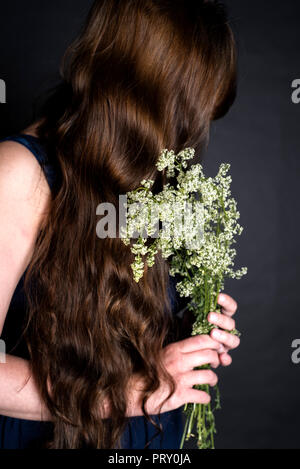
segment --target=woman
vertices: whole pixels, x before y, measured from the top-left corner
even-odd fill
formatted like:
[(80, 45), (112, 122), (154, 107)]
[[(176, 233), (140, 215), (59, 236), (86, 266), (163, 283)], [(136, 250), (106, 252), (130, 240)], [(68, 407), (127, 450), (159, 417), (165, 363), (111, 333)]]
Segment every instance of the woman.
[(188, 146), (200, 153), (207, 141), (211, 121), (224, 115), (234, 101), (236, 80), (236, 57), (234, 41), (223, 7), (217, 1), (157, 0), (96, 0), (81, 34), (67, 50), (61, 71), (62, 82), (49, 97), (34, 123), (16, 135), (9, 136), (0, 143), (0, 200), (1, 294), (0, 329), (7, 346), (6, 364), (0, 364), (0, 443), (1, 447), (96, 448), (179, 448), (182, 431), (182, 406), (187, 402), (209, 403), (209, 395), (192, 387), (196, 384), (216, 385), (217, 377), (212, 370), (192, 370), (197, 366), (209, 363), (214, 367), (232, 363), (228, 351), (239, 345), (239, 339), (228, 332), (235, 327), (232, 317), (237, 307), (235, 300), (224, 294), (218, 297), (224, 314), (210, 316), (210, 321), (220, 327), (208, 336), (195, 336), (178, 340), (170, 303), (172, 289), (169, 284), (168, 263), (162, 259), (144, 273), (143, 279), (137, 284), (132, 279), (130, 250), (118, 239), (99, 239), (96, 235), (96, 207), (101, 202), (111, 202), (117, 206), (118, 196), (136, 188), (144, 177), (156, 180), (154, 190), (160, 191), (164, 180), (156, 170), (155, 163), (162, 147), (177, 151)]

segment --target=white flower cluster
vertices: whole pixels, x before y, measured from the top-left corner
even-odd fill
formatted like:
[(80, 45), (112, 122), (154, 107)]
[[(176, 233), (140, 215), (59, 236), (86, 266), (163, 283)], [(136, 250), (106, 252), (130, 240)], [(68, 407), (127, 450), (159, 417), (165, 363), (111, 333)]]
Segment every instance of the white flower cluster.
[(223, 287), (223, 277), (239, 278), (247, 273), (247, 269), (243, 268), (237, 271), (233, 271), (233, 261), (237, 251), (230, 246), (235, 242), (234, 236), (241, 234), (243, 229), (237, 222), (240, 216), (235, 201), (231, 196), (230, 186), (232, 179), (227, 174), (230, 168), (230, 164), (221, 164), (217, 176), (213, 178), (206, 178), (203, 173), (203, 169), (200, 164), (196, 164), (187, 169), (187, 161), (193, 157), (195, 152), (193, 148), (187, 148), (176, 155), (173, 151), (163, 150), (157, 162), (157, 167), (159, 171), (167, 170), (167, 177), (176, 177), (176, 185), (166, 184), (161, 192), (157, 194), (152, 194), (153, 181), (142, 180), (140, 188), (127, 194), (128, 200), (128, 206), (126, 230), (123, 234), (123, 242), (128, 245), (133, 238), (137, 238), (136, 242), (132, 244), (131, 248), (136, 257), (132, 266), (134, 274), (134, 278), (137, 283), (143, 275), (144, 267), (144, 259), (151, 268), (155, 261), (155, 255), (160, 251), (165, 259), (171, 256), (170, 271), (171, 275), (179, 274), (182, 279), (176, 286), (181, 296), (192, 297), (194, 291), (202, 285), (206, 276), (211, 283), (215, 277), (220, 280), (219, 287)]
[[(196, 318), (192, 330), (192, 335), (209, 333), (215, 326), (208, 322), (207, 315), (210, 311), (217, 311), (217, 295), (224, 287), (224, 277), (239, 278), (247, 273), (247, 267), (235, 271), (233, 267), (236, 250), (232, 247), (235, 242), (235, 236), (241, 234), (243, 229), (237, 221), (240, 217), (236, 202), (231, 196), (230, 186), (232, 181), (229, 174), (230, 164), (221, 164), (216, 178), (205, 177), (202, 166), (198, 164), (188, 166), (188, 160), (193, 158), (195, 151), (191, 148), (187, 148), (176, 155), (173, 150), (162, 150), (157, 163), (158, 171), (166, 171), (167, 178), (174, 180), (174, 186), (169, 181), (158, 194), (152, 193), (153, 181), (142, 180), (140, 188), (127, 194), (128, 205), (126, 230), (121, 234), (125, 244), (131, 244), (131, 250), (135, 257), (132, 267), (135, 281), (138, 282), (143, 275), (145, 263), (150, 267), (155, 263), (155, 256), (159, 251), (165, 259), (170, 258), (170, 274), (180, 276), (176, 286), (177, 290), (181, 296), (189, 297), (188, 309), (194, 312)], [(211, 443), (211, 435), (214, 431), (213, 411), (209, 407), (198, 404), (187, 416), (188, 428), (193, 428), (194, 420), (197, 420), (198, 440), (199, 447), (208, 448)], [(239, 335), (235, 328), (231, 333)], [(219, 407), (217, 396), (216, 409)]]
[(159, 171), (164, 171), (162, 170), (167, 169), (167, 177), (173, 177), (175, 174), (175, 170), (181, 168), (179, 167), (186, 168), (187, 166), (187, 160), (194, 158), (195, 150), (192, 148), (187, 148), (175, 155), (174, 151), (165, 149), (161, 152), (157, 163), (157, 167)]

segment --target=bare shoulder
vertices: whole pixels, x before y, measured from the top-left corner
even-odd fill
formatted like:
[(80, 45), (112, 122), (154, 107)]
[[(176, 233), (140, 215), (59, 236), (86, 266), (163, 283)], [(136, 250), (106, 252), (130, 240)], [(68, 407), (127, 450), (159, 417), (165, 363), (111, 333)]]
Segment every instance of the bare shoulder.
[(40, 186), (49, 189), (48, 184), (39, 163), (33, 153), (23, 145), (17, 142), (8, 140), (6, 141), (0, 142), (0, 170), (2, 174), (5, 173), (9, 176), (12, 172), (14, 177), (23, 176), (18, 182), (29, 180), (38, 177), (41, 181)]
[(2, 141), (0, 145), (0, 264), (0, 336), (14, 290), (22, 274), (25, 270), (33, 254), (38, 233), (47, 216), (47, 209), (51, 192), (42, 169), (35, 157), (24, 145), (13, 141)]
[[(43, 171), (39, 163), (30, 150), (20, 143), (13, 141), (4, 141), (0, 143), (0, 203), (2, 211), (4, 210), (3, 204), (5, 204), (8, 210), (10, 206), (16, 208), (17, 204), (24, 212), (29, 224), (37, 224), (42, 221), (51, 196), (51, 191)], [(26, 219), (24, 223), (26, 227)]]

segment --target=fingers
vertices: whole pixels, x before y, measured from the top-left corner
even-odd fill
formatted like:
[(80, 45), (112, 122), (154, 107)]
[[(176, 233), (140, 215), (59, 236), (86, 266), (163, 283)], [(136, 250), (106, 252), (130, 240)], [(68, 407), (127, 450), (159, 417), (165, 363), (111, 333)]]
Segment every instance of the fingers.
[(215, 386), (218, 382), (218, 378), (216, 374), (211, 370), (195, 370), (187, 372), (181, 377), (181, 384), (188, 387), (193, 386), (198, 384), (201, 385), (205, 385), (207, 384), (211, 386)]
[(223, 329), (230, 331), (234, 329), (235, 329), (235, 321), (230, 317), (224, 314), (222, 314), (215, 312), (210, 312), (208, 316), (208, 321), (212, 324), (216, 325)]
[(216, 350), (208, 349), (209, 350), (197, 351), (183, 354), (182, 359), (183, 357), (182, 363), (179, 369), (183, 372), (189, 371), (198, 366), (202, 366), (210, 363), (213, 368), (217, 368), (220, 364), (219, 354)]
[(211, 401), (211, 397), (205, 392), (200, 390), (194, 389), (196, 388), (192, 388), (188, 390), (187, 396), (184, 402), (191, 403), (207, 404)]
[(223, 331), (219, 329), (213, 329), (210, 334), (212, 338), (218, 341), (222, 344), (229, 349), (234, 349), (238, 347), (240, 343), (240, 339), (236, 336), (227, 332)]
[(223, 351), (220, 343), (208, 335), (195, 335), (177, 342), (176, 341), (176, 346), (181, 353), (188, 353), (197, 351), (205, 349), (211, 349), (216, 350), (220, 352)]
[(223, 366), (227, 366), (231, 365), (232, 361), (232, 360), (231, 356), (227, 353), (223, 353), (219, 355), (220, 363)]
[(230, 296), (224, 293), (222, 293), (218, 295), (218, 301), (217, 299), (218, 304), (222, 307), (222, 312), (227, 315), (230, 316), (234, 315), (236, 311), (238, 306), (236, 301)]

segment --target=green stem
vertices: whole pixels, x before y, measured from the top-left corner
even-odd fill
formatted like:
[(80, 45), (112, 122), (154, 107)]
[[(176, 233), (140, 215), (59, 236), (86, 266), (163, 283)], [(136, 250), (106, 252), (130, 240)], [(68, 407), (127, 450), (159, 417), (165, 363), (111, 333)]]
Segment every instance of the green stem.
[(180, 445), (180, 449), (184, 448), (183, 447), (184, 442), (187, 428), (189, 421), (189, 417), (186, 417), (186, 420), (184, 429)]

